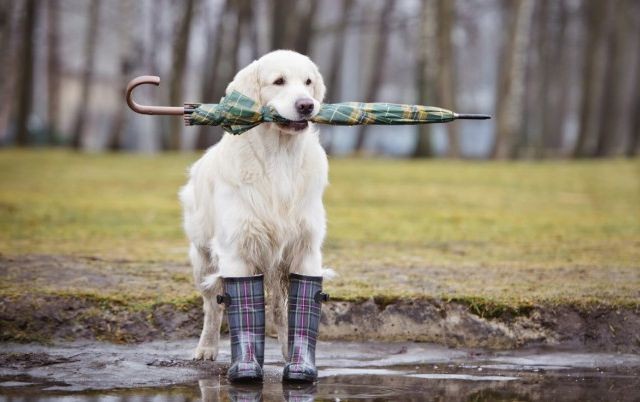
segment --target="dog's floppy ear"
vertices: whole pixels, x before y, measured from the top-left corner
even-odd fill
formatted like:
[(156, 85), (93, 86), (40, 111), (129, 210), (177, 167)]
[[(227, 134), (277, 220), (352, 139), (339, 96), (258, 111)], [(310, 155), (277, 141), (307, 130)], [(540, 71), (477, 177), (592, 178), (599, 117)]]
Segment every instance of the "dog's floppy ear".
[(326, 91), (326, 87), (323, 80), (322, 76), (320, 73), (318, 68), (314, 64), (315, 74), (315, 78), (313, 86), (314, 98), (322, 103), (324, 99)]
[(260, 103), (261, 103), (260, 94), (260, 85), (258, 75), (258, 61), (255, 60), (245, 67), (236, 74), (232, 82), (227, 86), (226, 91), (227, 95), (235, 90), (252, 99)]

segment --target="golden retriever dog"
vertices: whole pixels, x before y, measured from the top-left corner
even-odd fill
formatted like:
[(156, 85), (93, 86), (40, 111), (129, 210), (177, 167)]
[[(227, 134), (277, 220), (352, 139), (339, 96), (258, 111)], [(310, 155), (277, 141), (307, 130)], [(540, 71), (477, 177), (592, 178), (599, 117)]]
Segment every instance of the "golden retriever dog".
[(223, 307), (215, 302), (215, 296), (222, 293), (221, 278), (263, 274), (265, 287), (285, 359), (287, 355), (287, 307), (288, 277), (290, 273), (328, 277), (334, 273), (322, 267), (321, 246), (326, 232), (325, 213), (322, 200), (323, 192), (328, 182), (328, 160), (319, 140), (317, 128), (307, 120), (316, 115), (325, 94), (325, 85), (317, 67), (308, 57), (292, 51), (278, 50), (265, 55), (239, 71), (227, 88), (227, 95), (235, 90), (265, 105), (270, 105), (291, 122), (286, 124), (264, 123), (240, 135), (225, 134), (221, 141), (209, 149), (190, 169), (188, 183), (179, 191), (184, 213), (184, 228), (190, 241), (190, 256), (196, 286), (203, 296), (204, 324), (194, 359), (216, 359)]

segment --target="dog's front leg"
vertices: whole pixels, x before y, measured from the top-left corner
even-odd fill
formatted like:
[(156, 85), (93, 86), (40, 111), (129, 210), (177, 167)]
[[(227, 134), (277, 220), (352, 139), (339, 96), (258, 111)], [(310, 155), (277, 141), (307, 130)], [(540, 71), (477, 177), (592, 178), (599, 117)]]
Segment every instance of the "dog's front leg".
[[(203, 295), (203, 300), (204, 320), (203, 327), (198, 345), (194, 354), (194, 358), (198, 360), (215, 360), (218, 353), (218, 346), (220, 334), (220, 328), (223, 312), (221, 306), (216, 303), (214, 297), (207, 295)], [(216, 286), (212, 292), (221, 293), (221, 286)]]
[(311, 203), (311, 207), (306, 212), (300, 230), (300, 235), (292, 247), (290, 259), (291, 259), (290, 273), (311, 276), (323, 276), (321, 247), (326, 233), (325, 212), (321, 200), (317, 200)]
[(190, 257), (194, 271), (194, 278), (196, 282), (196, 286), (201, 293), (203, 298), (203, 305), (204, 319), (203, 326), (199, 342), (194, 354), (194, 359), (215, 360), (218, 353), (218, 346), (222, 316), (223, 312), (222, 306), (215, 303), (215, 295), (220, 293), (222, 288), (220, 281), (216, 281), (209, 287), (203, 285), (206, 278), (216, 277), (217, 265), (217, 258), (211, 258), (207, 250), (203, 248), (199, 248), (192, 244), (190, 251)]

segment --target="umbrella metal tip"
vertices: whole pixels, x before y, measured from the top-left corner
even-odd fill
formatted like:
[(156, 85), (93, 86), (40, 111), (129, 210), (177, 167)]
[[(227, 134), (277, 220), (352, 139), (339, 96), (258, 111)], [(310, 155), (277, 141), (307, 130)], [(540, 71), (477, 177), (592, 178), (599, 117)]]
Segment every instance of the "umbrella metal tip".
[(491, 115), (481, 114), (456, 114), (456, 118), (459, 119), (482, 120), (491, 119)]

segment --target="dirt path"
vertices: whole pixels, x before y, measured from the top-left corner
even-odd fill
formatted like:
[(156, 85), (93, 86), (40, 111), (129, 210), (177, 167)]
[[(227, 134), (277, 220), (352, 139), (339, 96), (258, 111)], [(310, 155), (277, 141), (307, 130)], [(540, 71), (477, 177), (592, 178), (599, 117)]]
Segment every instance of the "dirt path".
[[(0, 339), (4, 341), (102, 340), (116, 342), (139, 342), (155, 340), (177, 340), (198, 336), (202, 318), (200, 301), (191, 284), (188, 265), (175, 263), (144, 263), (125, 261), (106, 261), (97, 259), (31, 255), (11, 258), (0, 256)], [(491, 304), (481, 300), (444, 300), (431, 297), (398, 299), (371, 298), (353, 301), (332, 299), (323, 309), (321, 335), (326, 340), (424, 341), (454, 347), (478, 347), (496, 349), (511, 349), (532, 346), (560, 346), (583, 350), (611, 351), (640, 353), (640, 308), (636, 305), (595, 303), (585, 304), (535, 304), (519, 308)]]

